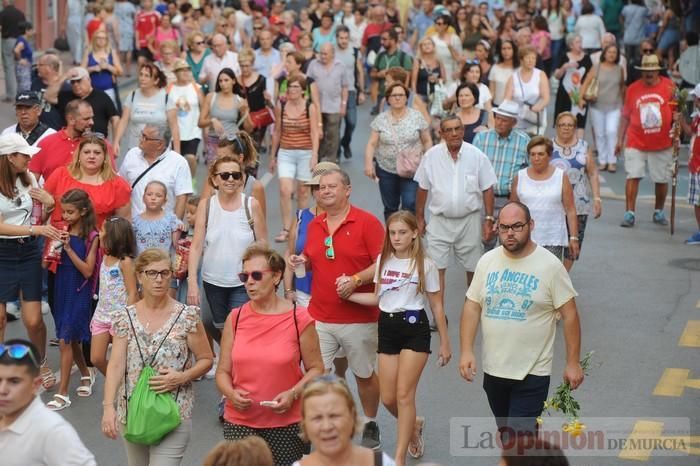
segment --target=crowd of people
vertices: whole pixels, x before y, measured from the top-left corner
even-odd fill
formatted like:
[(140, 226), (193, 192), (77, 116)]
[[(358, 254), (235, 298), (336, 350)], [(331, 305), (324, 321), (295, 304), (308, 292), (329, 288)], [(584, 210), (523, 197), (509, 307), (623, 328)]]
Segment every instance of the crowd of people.
[[(690, 199), (700, 228), (700, 85), (679, 78), (680, 55), (697, 43), (698, 8), (689, 2), (591, 1), (312, 1), (70, 1), (64, 26), (74, 65), (65, 71), (57, 51), (44, 51), (32, 68), (31, 26), (10, 0), (0, 14), (7, 97), (15, 104), (16, 122), (0, 133), (0, 341), (4, 340), (7, 321), (21, 318), (29, 339), (0, 343), (0, 389), (16, 378), (13, 404), (0, 406), (0, 445), (10, 445), (15, 425), (72, 407), (72, 366), (79, 371), (75, 397), (90, 397), (99, 374), (104, 377), (102, 431), (108, 438), (124, 437), (128, 465), (181, 464), (193, 431), (194, 381), (213, 378), (222, 400), (210, 410), (221, 419), (224, 442), (207, 457), (205, 464), (289, 465), (366, 464), (402, 465), (424, 455), (425, 413), (416, 412), (417, 385), (431, 353), (431, 333), (436, 331), (438, 364), (445, 367), (453, 357), (445, 305), (446, 271), (453, 261), (465, 271), (466, 298), (460, 322), (459, 373), (470, 383), (478, 370), (473, 345), (481, 328), (485, 392), (502, 438), (516, 443), (537, 432), (537, 420), (549, 390), (557, 321), (561, 319), (566, 345), (564, 379), (574, 390), (584, 381), (580, 361), (581, 334), (570, 270), (581, 255), (588, 218), (602, 215), (599, 171), (615, 172), (622, 155), (627, 179), (621, 227), (635, 227), (637, 192), (647, 170), (655, 188), (654, 224), (668, 225), (664, 209), (681, 135), (691, 136)], [(352, 180), (340, 164), (353, 158), (353, 147), (364, 149), (363, 174), (377, 182), (383, 220), (352, 202)], [(52, 439), (76, 445), (71, 465), (95, 463), (70, 426), (53, 415), (47, 418), (59, 433)], [(279, 177), (280, 232), (269, 232), (268, 189), (261, 181), (265, 168)], [(377, 419), (380, 402), (396, 420), (395, 451), (385, 453)], [(60, 349), (59, 378), (45, 358), (49, 341)], [(680, 88), (692, 88), (694, 113), (689, 117), (678, 97)], [(29, 448), (15, 464), (43, 464)], [(119, 81), (135, 74), (137, 87), (124, 95)], [(548, 451), (566, 465), (554, 446), (534, 442), (532, 450)], [(344, 379), (349, 368), (356, 382), (358, 404)], [(367, 142), (352, 143), (357, 126), (370, 133)], [(358, 106), (366, 104), (372, 121), (358, 121)], [(45, 407), (34, 398), (41, 389), (49, 391)], [(593, 138), (584, 138), (589, 113)], [(686, 242), (700, 245), (700, 230)], [(55, 332), (42, 315), (50, 310)]]

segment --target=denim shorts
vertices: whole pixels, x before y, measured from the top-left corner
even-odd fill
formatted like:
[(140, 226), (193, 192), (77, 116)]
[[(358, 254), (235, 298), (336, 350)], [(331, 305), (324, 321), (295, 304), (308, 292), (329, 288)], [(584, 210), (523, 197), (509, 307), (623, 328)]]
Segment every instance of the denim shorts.
[(287, 178), (296, 179), (302, 181), (310, 181), (312, 177), (310, 165), (311, 157), (311, 150), (291, 149), (285, 149), (279, 148), (277, 156), (278, 174), (279, 178)]
[(378, 348), (377, 352), (381, 354), (398, 354), (405, 349), (423, 353), (431, 353), (430, 348), (431, 334), (429, 324), (429, 320), (425, 309), (418, 311), (419, 315), (418, 320), (414, 323), (410, 323), (406, 316), (406, 311), (390, 313), (386, 312), (380, 312), (378, 327)]
[(0, 239), (0, 303), (13, 302), (21, 291), (23, 301), (42, 301), (42, 274), (41, 261), (42, 251), (37, 237), (27, 237), (21, 241), (13, 239)]
[(249, 301), (248, 295), (244, 285), (233, 287), (220, 287), (203, 281), (203, 286), (210, 309), (214, 326), (219, 329), (223, 328), (226, 320), (231, 310), (239, 307)]

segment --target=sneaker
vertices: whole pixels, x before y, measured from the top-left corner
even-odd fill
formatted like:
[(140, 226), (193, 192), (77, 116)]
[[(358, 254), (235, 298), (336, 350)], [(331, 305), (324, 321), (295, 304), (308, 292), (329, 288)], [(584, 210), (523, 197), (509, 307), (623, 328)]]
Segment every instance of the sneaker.
[(49, 346), (60, 346), (60, 342), (58, 338), (52, 338), (51, 340), (50, 338), (48, 342)]
[(8, 322), (17, 321), (20, 317), (20, 310), (15, 302), (7, 302), (6, 305), (6, 310), (7, 318)]
[(664, 226), (669, 224), (668, 220), (667, 220), (663, 211), (661, 210), (655, 210), (653, 216), (653, 222), (656, 224)]
[(44, 315), (48, 314), (51, 310), (50, 306), (49, 306), (48, 302), (44, 301), (42, 301), (41, 304), (41, 311), (43, 315)]
[(361, 446), (372, 449), (377, 450), (381, 449), (381, 437), (378, 425), (375, 421), (370, 421), (365, 423), (362, 435), (362, 439)]
[(686, 240), (686, 244), (691, 245), (696, 245), (700, 244), (700, 231), (698, 231), (691, 236)]
[(633, 211), (626, 211), (623, 217), (623, 220), (620, 225), (622, 227), (633, 227), (635, 223), (635, 215)]

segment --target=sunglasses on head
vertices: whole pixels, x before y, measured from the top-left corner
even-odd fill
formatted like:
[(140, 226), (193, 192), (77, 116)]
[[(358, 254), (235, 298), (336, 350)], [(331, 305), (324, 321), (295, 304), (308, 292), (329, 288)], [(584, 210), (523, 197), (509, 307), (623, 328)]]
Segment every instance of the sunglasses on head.
[(238, 276), (239, 280), (243, 283), (247, 282), (250, 277), (255, 281), (261, 281), (264, 275), (264, 272), (269, 272), (273, 271), (269, 269), (264, 269), (266, 270), (253, 271), (249, 273), (243, 272), (239, 273)]
[(95, 132), (89, 131), (83, 133), (82, 136), (83, 139), (93, 139), (93, 138), (101, 140), (105, 140), (107, 138), (106, 137), (103, 133), (99, 132)]
[(223, 180), (226, 181), (230, 178), (237, 181), (242, 179), (242, 174), (239, 170), (234, 172), (222, 172), (215, 174), (218, 176)]
[(32, 352), (30, 347), (26, 345), (22, 344), (14, 344), (10, 345), (0, 344), (0, 358), (6, 354), (13, 360), (21, 360), (28, 356), (36, 367), (40, 367), (39, 363)]

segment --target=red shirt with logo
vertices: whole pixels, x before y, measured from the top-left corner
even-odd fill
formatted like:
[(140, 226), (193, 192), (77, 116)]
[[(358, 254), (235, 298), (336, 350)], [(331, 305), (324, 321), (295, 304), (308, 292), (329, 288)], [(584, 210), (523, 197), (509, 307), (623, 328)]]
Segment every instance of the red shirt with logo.
[(156, 29), (160, 21), (160, 15), (155, 11), (141, 11), (136, 16), (135, 22), (136, 22), (135, 28), (138, 33), (138, 48), (146, 48), (148, 44), (148, 37), (155, 37)]
[(643, 151), (657, 151), (667, 149), (672, 146), (671, 130), (672, 124), (672, 111), (669, 103), (672, 99), (675, 85), (671, 80), (659, 75), (659, 82), (653, 86), (648, 86), (640, 79), (631, 84), (627, 90), (622, 114), (629, 122), (627, 132), (626, 147), (632, 148)]
[[(352, 206), (346, 218), (332, 235), (333, 259), (328, 258), (325, 242), (330, 235), (326, 221), (327, 214), (323, 213), (310, 222), (307, 228), (307, 237), (304, 254), (310, 262), (313, 277), (311, 289), (312, 300), (309, 306), (309, 312), (314, 319), (326, 323), (336, 323), (340, 324), (377, 322), (379, 315), (379, 307), (360, 305), (340, 298), (336, 291), (336, 279), (343, 275), (350, 277), (372, 265), (381, 252), (384, 239), (384, 228), (380, 221), (370, 213), (356, 207)], [(356, 292), (374, 292), (374, 286), (370, 283), (357, 288)]]

